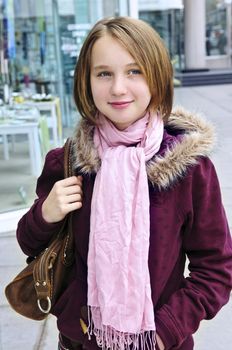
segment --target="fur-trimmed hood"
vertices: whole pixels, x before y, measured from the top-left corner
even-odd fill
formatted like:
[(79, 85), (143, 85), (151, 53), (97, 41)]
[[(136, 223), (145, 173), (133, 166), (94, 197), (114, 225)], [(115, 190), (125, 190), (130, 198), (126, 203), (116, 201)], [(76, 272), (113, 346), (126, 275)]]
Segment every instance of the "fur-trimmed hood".
[[(215, 141), (214, 127), (198, 115), (185, 110), (181, 107), (176, 107), (172, 112), (166, 125), (167, 134), (169, 134), (168, 141), (164, 139), (161, 147), (162, 151), (155, 155), (146, 165), (149, 181), (160, 189), (167, 189), (186, 173), (188, 167), (197, 163), (199, 157), (208, 156), (212, 151)], [(99, 170), (101, 162), (93, 143), (93, 134), (94, 126), (87, 121), (82, 119), (78, 126), (74, 139), (73, 161), (74, 167), (79, 169), (83, 174), (91, 174), (95, 173)]]

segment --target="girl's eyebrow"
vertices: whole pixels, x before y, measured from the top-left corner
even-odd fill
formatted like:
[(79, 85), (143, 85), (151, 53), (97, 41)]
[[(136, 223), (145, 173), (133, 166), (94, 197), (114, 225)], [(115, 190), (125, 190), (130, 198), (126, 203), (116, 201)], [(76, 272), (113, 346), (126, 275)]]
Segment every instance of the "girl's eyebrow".
[[(97, 71), (95, 70), (109, 69), (112, 67), (108, 65), (98, 65), (94, 67), (93, 66), (93, 70)], [(138, 66), (139, 65), (135, 62), (132, 62), (127, 64), (124, 66), (127, 68)]]

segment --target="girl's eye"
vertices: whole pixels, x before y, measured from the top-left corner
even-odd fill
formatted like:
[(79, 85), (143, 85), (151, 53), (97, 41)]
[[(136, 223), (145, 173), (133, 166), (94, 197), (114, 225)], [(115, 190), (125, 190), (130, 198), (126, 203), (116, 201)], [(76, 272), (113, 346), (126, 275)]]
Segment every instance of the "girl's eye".
[(97, 77), (107, 77), (111, 75), (110, 72), (104, 71), (103, 72), (99, 72), (97, 75)]
[(129, 70), (128, 75), (135, 75), (142, 74), (141, 70), (137, 69), (131, 69), (133, 70)]

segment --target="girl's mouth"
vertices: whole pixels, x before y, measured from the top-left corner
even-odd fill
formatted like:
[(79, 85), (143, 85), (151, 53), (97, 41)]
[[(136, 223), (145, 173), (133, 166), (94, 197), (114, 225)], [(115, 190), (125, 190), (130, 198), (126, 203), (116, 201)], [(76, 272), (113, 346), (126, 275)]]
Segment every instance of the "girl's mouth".
[(116, 102), (109, 102), (109, 103), (112, 107), (116, 109), (121, 109), (126, 108), (134, 101), (120, 101)]

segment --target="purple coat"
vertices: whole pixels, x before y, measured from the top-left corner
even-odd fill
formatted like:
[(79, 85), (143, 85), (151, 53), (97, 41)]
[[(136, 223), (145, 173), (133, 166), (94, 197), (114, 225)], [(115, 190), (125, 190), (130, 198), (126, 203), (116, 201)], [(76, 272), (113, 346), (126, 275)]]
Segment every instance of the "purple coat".
[[(166, 127), (160, 151), (146, 164), (150, 193), (150, 237), (149, 266), (153, 301), (157, 331), (165, 343), (165, 349), (176, 349), (189, 350), (193, 349), (192, 334), (197, 330), (202, 319), (211, 319), (229, 299), (232, 283), (232, 242), (222, 202), (218, 179), (213, 165), (208, 156), (212, 149), (214, 136), (211, 126), (197, 116), (178, 108), (173, 112)], [(98, 348), (94, 339), (89, 341), (87, 335), (83, 334), (79, 318), (86, 319), (85, 308), (87, 301), (87, 260), (90, 220), (90, 207), (95, 175), (100, 166), (100, 160), (93, 146), (93, 126), (82, 120), (75, 136), (73, 164), (76, 173), (83, 175), (83, 191), (84, 195), (82, 208), (73, 214), (73, 230), (75, 234), (76, 257), (74, 274), (69, 286), (52, 309), (57, 318), (58, 330), (67, 337), (83, 343), (86, 349)], [(48, 153), (42, 173), (37, 182), (37, 198), (31, 209), (23, 217), (18, 224), (17, 237), (22, 250), (28, 255), (36, 255), (45, 248), (52, 236), (63, 223), (49, 224), (42, 219), (41, 206), (55, 182), (63, 178), (63, 147)], [(189, 275), (184, 277), (186, 258), (188, 258)]]

